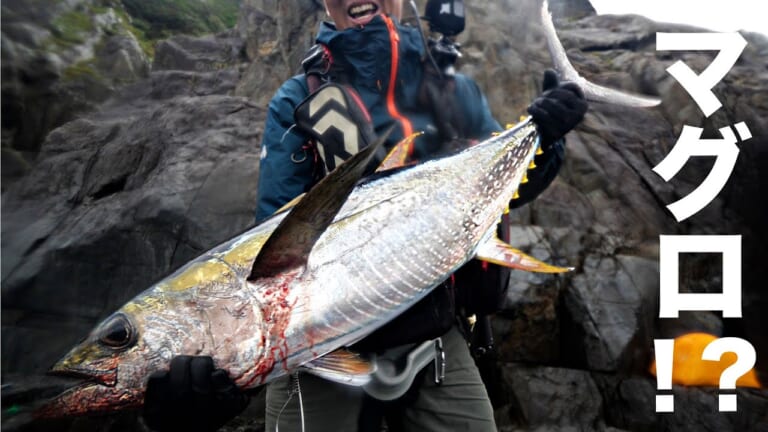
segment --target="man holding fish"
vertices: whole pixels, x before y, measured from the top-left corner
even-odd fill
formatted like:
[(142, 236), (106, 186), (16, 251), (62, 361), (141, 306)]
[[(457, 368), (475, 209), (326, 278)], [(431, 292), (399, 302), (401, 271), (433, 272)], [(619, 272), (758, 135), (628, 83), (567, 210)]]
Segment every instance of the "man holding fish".
[[(266, 219), (296, 197), (308, 191), (335, 166), (389, 128), (395, 126), (384, 145), (389, 150), (402, 140), (409, 142), (400, 164), (422, 161), (460, 150), (501, 130), (476, 83), (464, 75), (454, 73), (450, 37), (428, 43), (417, 28), (401, 24), (403, 0), (325, 0), (325, 7), (333, 23), (322, 23), (315, 46), (303, 64), (306, 73), (287, 80), (271, 100), (263, 137), (256, 221)], [(381, 371), (394, 364), (397, 377), (407, 376), (384, 390), (336, 383), (309, 373), (296, 373), (273, 380), (267, 387), (267, 430), (378, 431), (384, 417), (390, 430), (495, 430), (492, 406), (466, 341), (472, 338), (468, 317), (481, 317), (475, 328), (488, 331), (486, 317), (499, 307), (508, 283), (509, 269), (473, 260), (400, 316), (350, 347), (353, 351), (378, 358)], [(168, 431), (183, 427), (214, 429), (245, 408), (244, 396), (208, 357), (178, 356), (172, 360), (170, 370), (156, 373), (150, 378), (145, 403), (145, 417), (150, 427)], [(541, 193), (555, 177), (564, 159), (564, 135), (581, 121), (588, 106), (578, 85), (559, 81), (554, 71), (545, 72), (542, 93), (528, 108), (541, 138), (541, 151), (511, 207), (523, 205)], [(324, 92), (326, 82), (341, 83), (344, 97), (326, 90), (323, 102), (336, 98), (336, 118), (355, 124), (358, 129), (348, 134), (321, 124), (323, 117), (295, 109), (309, 96)], [(464, 29), (462, 1), (429, 1), (426, 15), (432, 29), (451, 37)], [(428, 352), (420, 364), (402, 366), (410, 354), (413, 359), (425, 346)], [(346, 101), (357, 105), (350, 114), (338, 107)], [(323, 112), (322, 105), (314, 114)]]

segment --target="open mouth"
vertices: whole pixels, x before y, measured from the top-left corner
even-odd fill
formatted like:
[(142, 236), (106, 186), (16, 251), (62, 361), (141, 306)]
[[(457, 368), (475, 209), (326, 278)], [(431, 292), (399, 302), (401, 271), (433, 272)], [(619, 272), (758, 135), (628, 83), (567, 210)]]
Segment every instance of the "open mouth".
[(376, 3), (370, 2), (364, 3), (358, 3), (353, 5), (349, 7), (347, 12), (349, 17), (358, 24), (365, 24), (379, 12), (379, 7)]

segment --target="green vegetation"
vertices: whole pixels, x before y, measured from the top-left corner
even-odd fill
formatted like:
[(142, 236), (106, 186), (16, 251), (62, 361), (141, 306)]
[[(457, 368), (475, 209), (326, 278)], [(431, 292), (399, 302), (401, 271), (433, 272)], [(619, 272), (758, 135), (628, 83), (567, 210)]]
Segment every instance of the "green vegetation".
[(148, 39), (154, 40), (166, 38), (173, 34), (181, 33), (195, 35), (219, 32), (235, 26), (239, 9), (240, 0), (120, 0), (133, 19), (132, 25)]
[(94, 30), (94, 26), (90, 14), (74, 10), (63, 14), (56, 18), (52, 23), (52, 29), (57, 42), (62, 45), (82, 43), (84, 41), (83, 37)]
[(84, 78), (88, 78), (96, 80), (101, 79), (95, 65), (95, 59), (90, 59), (88, 60), (79, 62), (68, 67), (63, 71), (62, 77), (63, 81), (72, 81)]
[[(98, 0), (91, 4), (83, 4), (55, 18), (51, 23), (52, 36), (46, 43), (44, 49), (54, 51), (68, 48), (81, 43), (96, 31), (93, 16), (106, 14), (111, 8), (119, 19), (121, 23), (113, 28), (101, 29), (109, 34), (120, 32), (130, 32), (136, 37), (142, 49), (149, 58), (154, 57), (154, 46), (157, 41), (178, 34), (197, 35), (220, 32), (235, 26), (239, 11), (241, 0)], [(67, 77), (89, 72), (82, 65), (76, 66)]]
[(150, 59), (154, 57), (154, 46), (156, 41), (148, 38), (144, 31), (134, 26), (132, 17), (126, 12), (124, 8), (118, 5), (119, 6), (114, 7), (114, 11), (127, 31), (133, 34), (145, 54)]

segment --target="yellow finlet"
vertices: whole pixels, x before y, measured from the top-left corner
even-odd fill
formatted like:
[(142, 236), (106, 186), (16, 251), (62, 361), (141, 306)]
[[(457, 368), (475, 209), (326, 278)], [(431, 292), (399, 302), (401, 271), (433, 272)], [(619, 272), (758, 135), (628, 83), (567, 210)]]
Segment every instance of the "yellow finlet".
[(521, 179), (521, 184), (524, 184), (528, 182), (529, 180), (527, 174), (528, 173), (524, 173), (522, 180)]
[(544, 153), (541, 147), (539, 146), (536, 151), (535, 154), (536, 155), (540, 155)]
[(520, 197), (518, 190), (516, 190), (512, 198), (512, 200), (519, 199)]
[(533, 159), (532, 159), (528, 167), (529, 171), (531, 169), (535, 169), (537, 166), (535, 164)]

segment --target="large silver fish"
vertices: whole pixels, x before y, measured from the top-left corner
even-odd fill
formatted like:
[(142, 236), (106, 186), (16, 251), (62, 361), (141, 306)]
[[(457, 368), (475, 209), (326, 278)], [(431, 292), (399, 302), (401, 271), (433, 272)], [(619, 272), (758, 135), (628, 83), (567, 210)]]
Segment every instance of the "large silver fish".
[(359, 182), (359, 178), (379, 142), (352, 157), (325, 178), (296, 205), (243, 234), (216, 247), (137, 296), (97, 326), (95, 330), (52, 368), (53, 372), (82, 376), (90, 380), (58, 396), (38, 413), (44, 416), (60, 416), (119, 410), (142, 405), (147, 377), (154, 371), (166, 369), (174, 355), (208, 355), (243, 389), (256, 387), (303, 366), (338, 373), (341, 379), (362, 384), (367, 373), (365, 362), (351, 355), (337, 355), (341, 349), (371, 333), (416, 303), (464, 263), (476, 257), (509, 266), (544, 271), (563, 271), (531, 259), (495, 238), (495, 226), (531, 166), (539, 145), (537, 130), (530, 119), (461, 153), (407, 168), (384, 172)]

